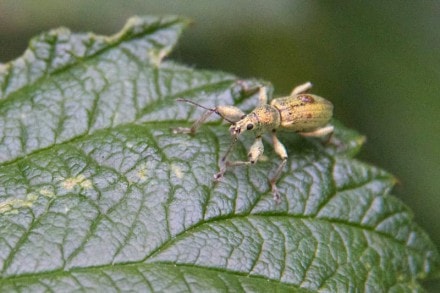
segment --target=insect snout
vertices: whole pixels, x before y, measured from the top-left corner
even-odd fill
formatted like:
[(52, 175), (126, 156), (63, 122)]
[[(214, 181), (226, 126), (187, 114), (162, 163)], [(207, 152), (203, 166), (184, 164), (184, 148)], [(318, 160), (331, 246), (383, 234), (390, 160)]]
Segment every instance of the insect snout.
[(232, 125), (230, 128), (230, 133), (232, 136), (236, 136), (240, 134), (241, 132), (241, 127), (237, 125)]

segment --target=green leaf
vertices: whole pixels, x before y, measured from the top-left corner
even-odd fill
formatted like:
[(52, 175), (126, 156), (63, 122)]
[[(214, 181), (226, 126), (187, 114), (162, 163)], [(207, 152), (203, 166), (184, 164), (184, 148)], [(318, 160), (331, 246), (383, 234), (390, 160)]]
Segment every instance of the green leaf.
[[(281, 205), (273, 202), (267, 178), (280, 161), (267, 142), (266, 160), (251, 167), (238, 167), (228, 172), (220, 183), (213, 183), (212, 176), (218, 169), (218, 160), (230, 143), (227, 126), (215, 120), (203, 125), (197, 135), (172, 134), (169, 128), (189, 125), (201, 115), (201, 111), (185, 103), (176, 103), (175, 98), (184, 97), (211, 106), (218, 104), (234, 104), (248, 111), (255, 105), (256, 96), (243, 91), (235, 76), (219, 72), (197, 70), (162, 59), (170, 52), (188, 21), (178, 17), (131, 18), (120, 33), (110, 37), (71, 33), (66, 29), (54, 30), (36, 37), (22, 57), (0, 67), (0, 245), (1, 291), (201, 291), (374, 291), (422, 291), (419, 280), (439, 274), (439, 254), (429, 238), (414, 222), (410, 210), (388, 192), (394, 183), (393, 177), (384, 171), (353, 159), (363, 142), (363, 137), (336, 122), (335, 144), (328, 146), (290, 134), (279, 135), (289, 151), (288, 163), (278, 185), (282, 195)], [(244, 158), (253, 137), (243, 137), (233, 154), (234, 159)], [(248, 86), (258, 85), (258, 80), (246, 80)]]

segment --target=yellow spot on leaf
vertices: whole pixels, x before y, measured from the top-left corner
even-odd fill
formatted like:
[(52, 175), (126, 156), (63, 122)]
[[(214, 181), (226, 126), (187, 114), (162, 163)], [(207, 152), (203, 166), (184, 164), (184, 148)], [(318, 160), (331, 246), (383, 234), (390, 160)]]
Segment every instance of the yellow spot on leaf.
[(146, 165), (147, 164), (143, 164), (141, 165), (139, 170), (137, 170), (136, 175), (140, 180), (141, 181), (145, 181), (148, 177), (148, 171)]
[(2, 202), (0, 202), (0, 213), (14, 213), (18, 212), (16, 210), (20, 208), (27, 207), (32, 207), (33, 203), (37, 200), (38, 196), (36, 194), (31, 193), (29, 193), (26, 199), (8, 199)]
[(26, 196), (26, 200), (30, 202), (34, 202), (36, 199), (37, 201), (38, 195), (34, 193), (30, 193)]
[(71, 190), (78, 185), (83, 188), (88, 189), (92, 187), (92, 181), (86, 178), (84, 175), (81, 174), (75, 177), (67, 178), (61, 183), (62, 187), (66, 189), (67, 190)]
[(158, 50), (159, 49), (153, 49), (148, 52), (150, 59), (155, 66), (159, 68), (160, 64), (165, 57), (171, 52), (171, 48), (169, 47), (165, 47)]
[(42, 188), (39, 191), (40, 194), (46, 197), (54, 197), (55, 195), (53, 191), (46, 187)]
[(174, 164), (171, 164), (171, 169), (174, 174), (177, 178), (182, 179), (184, 174), (183, 175), (182, 169), (178, 166)]
[(82, 181), (80, 184), (81, 187), (85, 189), (90, 189), (92, 186), (92, 182), (90, 180), (86, 179), (87, 180)]

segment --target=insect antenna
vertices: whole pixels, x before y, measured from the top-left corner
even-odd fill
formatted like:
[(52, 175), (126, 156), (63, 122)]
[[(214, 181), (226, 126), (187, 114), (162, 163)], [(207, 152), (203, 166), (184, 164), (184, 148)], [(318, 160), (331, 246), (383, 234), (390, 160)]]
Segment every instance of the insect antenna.
[(179, 98), (175, 100), (181, 102), (186, 102), (190, 104), (194, 105), (201, 108), (215, 113), (221, 117), (228, 122), (232, 124), (235, 124), (235, 122), (223, 116), (218, 112), (217, 108), (209, 108), (195, 102), (194, 101), (183, 98)]
[(186, 102), (199, 107), (204, 109), (207, 110), (214, 112), (216, 112), (216, 109), (214, 108), (208, 108), (193, 101), (188, 99), (183, 98), (179, 98), (175, 100), (181, 102)]

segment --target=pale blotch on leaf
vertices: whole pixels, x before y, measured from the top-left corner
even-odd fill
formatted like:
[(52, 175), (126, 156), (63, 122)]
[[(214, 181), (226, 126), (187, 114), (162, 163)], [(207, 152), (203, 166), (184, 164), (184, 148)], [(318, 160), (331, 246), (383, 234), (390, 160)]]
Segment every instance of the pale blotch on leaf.
[(148, 55), (151, 62), (157, 67), (159, 67), (160, 64), (165, 57), (171, 52), (171, 48), (169, 47), (165, 47), (158, 50), (159, 49), (153, 49), (148, 52)]
[(175, 164), (171, 164), (171, 170), (175, 176), (179, 179), (182, 179), (183, 178), (183, 174), (182, 170), (179, 166)]
[(44, 196), (47, 197), (51, 198), (55, 196), (55, 194), (52, 190), (47, 187), (46, 187), (39, 189), (39, 193)]
[(91, 180), (87, 179), (86, 178), (84, 175), (81, 174), (75, 177), (67, 178), (61, 183), (61, 184), (64, 189), (68, 190), (72, 190), (74, 187), (79, 186), (83, 188), (88, 189), (92, 187), (92, 183)]
[(141, 181), (141, 182), (146, 180), (148, 177), (148, 173), (146, 164), (142, 164), (140, 167), (140, 168), (136, 173), (137, 178)]
[(26, 197), (26, 199), (8, 199), (2, 202), (0, 202), (0, 213), (17, 213), (17, 209), (22, 208), (27, 208), (32, 207), (33, 203), (38, 199), (38, 195), (34, 193), (29, 193)]
[(92, 183), (91, 180), (87, 180), (89, 179), (82, 181), (80, 184), (81, 187), (85, 189), (90, 189), (92, 187)]

